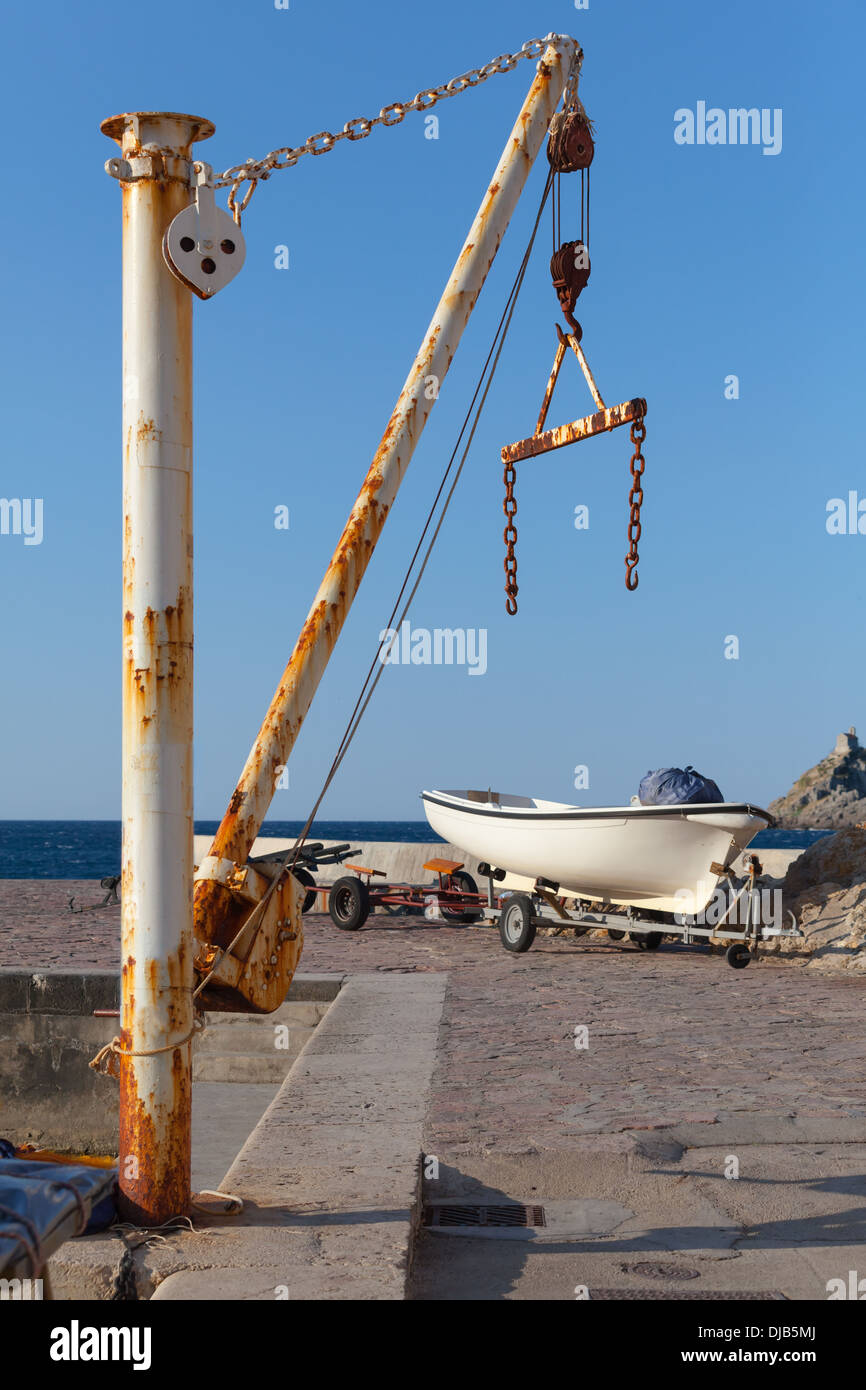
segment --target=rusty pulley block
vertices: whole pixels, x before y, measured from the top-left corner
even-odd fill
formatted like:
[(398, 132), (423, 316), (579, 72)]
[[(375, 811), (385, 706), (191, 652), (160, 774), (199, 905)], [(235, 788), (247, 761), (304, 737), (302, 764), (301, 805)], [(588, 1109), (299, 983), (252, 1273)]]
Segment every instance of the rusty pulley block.
[[(588, 248), (589, 234), (589, 167), (594, 157), (594, 142), (591, 124), (582, 106), (556, 113), (550, 125), (547, 152), (552, 174), (553, 254), (550, 265), (551, 276), (563, 314), (574, 336), (580, 341), (582, 331), (574, 316), (576, 301), (588, 282), (591, 268)], [(579, 235), (573, 240), (562, 242), (562, 203), (561, 182), (562, 174), (579, 173)]]
[(550, 264), (551, 275), (563, 315), (579, 343), (582, 336), (582, 328), (573, 316), (577, 299), (588, 282), (591, 268), (589, 255), (586, 245), (580, 240), (565, 242), (552, 256)]
[(547, 152), (549, 163), (556, 173), (564, 174), (588, 169), (594, 157), (594, 143), (590, 121), (582, 109), (568, 112), (557, 112), (550, 124)]

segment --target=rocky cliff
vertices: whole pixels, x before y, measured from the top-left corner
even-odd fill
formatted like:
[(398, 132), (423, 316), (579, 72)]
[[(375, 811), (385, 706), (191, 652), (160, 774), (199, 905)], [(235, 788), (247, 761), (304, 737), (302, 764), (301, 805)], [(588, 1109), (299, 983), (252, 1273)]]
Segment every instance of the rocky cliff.
[(820, 971), (845, 971), (866, 975), (866, 829), (856, 827), (839, 831), (816, 842), (791, 864), (781, 888), (784, 918), (792, 911), (803, 934), (803, 940), (778, 939), (762, 949), (768, 954), (781, 956)]
[(861, 747), (852, 727), (847, 733), (839, 735), (833, 752), (800, 777), (788, 793), (772, 802), (768, 808), (783, 827), (844, 830), (866, 820), (866, 748)]

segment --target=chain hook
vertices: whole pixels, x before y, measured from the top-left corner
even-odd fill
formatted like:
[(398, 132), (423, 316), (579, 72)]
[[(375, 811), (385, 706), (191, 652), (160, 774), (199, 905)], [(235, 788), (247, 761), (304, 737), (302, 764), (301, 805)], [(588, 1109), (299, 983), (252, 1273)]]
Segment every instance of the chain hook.
[(629, 551), (625, 559), (626, 571), (625, 581), (628, 591), (634, 591), (638, 586), (637, 566), (639, 561), (638, 544), (642, 533), (641, 518), (641, 508), (644, 498), (642, 478), (645, 467), (645, 460), (642, 453), (642, 445), (646, 437), (646, 428), (643, 415), (643, 409), (639, 409), (635, 415), (630, 428), (630, 436), (634, 449), (630, 464), (632, 483), (629, 495), (629, 518), (628, 531)]
[(514, 494), (514, 487), (516, 480), (516, 469), (513, 463), (506, 463), (504, 469), (505, 497), (502, 508), (507, 520), (503, 535), (506, 547), (504, 566), (506, 577), (506, 612), (513, 617), (517, 612), (517, 563), (515, 549), (517, 538), (517, 532), (514, 520), (516, 516), (517, 504)]

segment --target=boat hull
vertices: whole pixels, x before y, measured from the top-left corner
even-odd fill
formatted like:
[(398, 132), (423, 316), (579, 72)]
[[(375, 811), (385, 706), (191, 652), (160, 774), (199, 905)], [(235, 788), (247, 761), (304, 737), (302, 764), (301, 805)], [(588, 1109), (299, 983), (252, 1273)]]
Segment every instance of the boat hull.
[(691, 914), (701, 912), (711, 900), (720, 876), (711, 866), (729, 867), (759, 831), (774, 823), (768, 812), (744, 803), (650, 807), (579, 808), (525, 798), (474, 793), (422, 792), (425, 815), (434, 831), (465, 852), (506, 872), (505, 887), (531, 890), (539, 877), (559, 885), (560, 892), (573, 896), (650, 910)]

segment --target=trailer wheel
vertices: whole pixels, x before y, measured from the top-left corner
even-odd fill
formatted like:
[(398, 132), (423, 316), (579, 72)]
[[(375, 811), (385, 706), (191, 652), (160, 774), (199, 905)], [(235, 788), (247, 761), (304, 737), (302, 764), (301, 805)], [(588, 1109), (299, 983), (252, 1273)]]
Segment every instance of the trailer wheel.
[(619, 941), (623, 940), (626, 934), (625, 931), (618, 929), (612, 929), (608, 928), (607, 933), (609, 938), (614, 941)]
[(345, 876), (335, 882), (329, 893), (328, 906), (329, 913), (335, 925), (344, 930), (357, 930), (366, 921), (370, 911), (370, 897), (368, 885), (355, 876)]
[[(448, 908), (442, 907), (443, 916), (452, 921), (460, 923), (468, 923), (476, 921), (484, 914), (480, 906), (476, 909)], [(474, 878), (468, 871), (459, 870), (450, 874), (449, 878), (452, 886), (459, 891), (476, 894), (478, 890), (477, 884)]]
[(727, 948), (725, 955), (727, 962), (733, 969), (743, 969), (748, 966), (752, 958), (749, 948), (743, 943), (734, 943)]
[(658, 949), (663, 939), (663, 934), (658, 932), (643, 933), (630, 933), (630, 938), (641, 950), (654, 951)]
[[(292, 871), (294, 878), (303, 885), (314, 890), (315, 885), (315, 881), (312, 875), (306, 870), (302, 868), (297, 868)], [(302, 906), (302, 913), (307, 914), (315, 904), (317, 895), (315, 891), (306, 892)]]
[(524, 894), (515, 894), (507, 900), (502, 908), (499, 919), (499, 928), (501, 943), (508, 952), (521, 953), (528, 951), (534, 941), (536, 930), (530, 899)]

